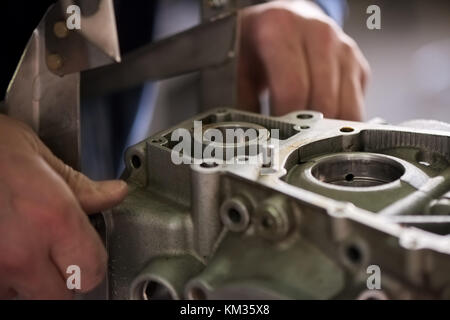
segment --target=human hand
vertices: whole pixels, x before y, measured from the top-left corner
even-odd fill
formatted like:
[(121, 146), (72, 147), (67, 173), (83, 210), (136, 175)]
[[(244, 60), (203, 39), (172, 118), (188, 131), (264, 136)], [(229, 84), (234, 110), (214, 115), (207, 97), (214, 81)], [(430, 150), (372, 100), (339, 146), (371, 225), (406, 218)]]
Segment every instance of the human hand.
[(73, 297), (66, 285), (66, 270), (69, 265), (78, 265), (81, 271), (81, 292), (89, 291), (98, 285), (104, 278), (107, 262), (107, 255), (100, 238), (90, 223), (86, 213), (94, 213), (111, 207), (119, 203), (127, 195), (127, 184), (122, 181), (93, 182), (80, 173), (73, 170), (55, 157), (30, 128), (18, 121), (0, 115), (0, 298), (43, 299), (63, 299)]
[(297, 110), (311, 109), (323, 112), (325, 117), (361, 121), (363, 116), (364, 95), (370, 72), (369, 65), (355, 42), (341, 30), (342, 29), (316, 5), (309, 1), (276, 1), (246, 8), (242, 11), (241, 30), (241, 52), (239, 66), (238, 94), (240, 107), (258, 113), (259, 105), (259, 96), (265, 89), (269, 90), (271, 100), (272, 114), (279, 116)]

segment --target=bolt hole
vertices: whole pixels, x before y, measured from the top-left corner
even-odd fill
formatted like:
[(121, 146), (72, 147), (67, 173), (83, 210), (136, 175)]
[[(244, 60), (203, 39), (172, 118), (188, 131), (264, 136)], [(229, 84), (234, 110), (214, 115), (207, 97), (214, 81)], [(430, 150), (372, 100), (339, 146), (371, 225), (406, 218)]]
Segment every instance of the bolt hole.
[(142, 165), (140, 157), (136, 155), (134, 155), (133, 157), (132, 155), (131, 161), (132, 167), (136, 169), (139, 169), (141, 166)]
[(308, 126), (301, 126), (300, 128), (304, 130), (310, 129), (310, 127)]
[(200, 167), (207, 169), (218, 167), (218, 164), (215, 162), (202, 162), (204, 163), (200, 164)]
[(349, 127), (344, 127), (340, 129), (341, 132), (346, 133), (353, 132), (354, 130), (353, 128)]
[(306, 119), (310, 119), (313, 118), (313, 115), (309, 114), (307, 114), (301, 113), (303, 114), (298, 114), (297, 117), (299, 119), (304, 119), (302, 120)]
[(361, 263), (363, 255), (362, 254), (361, 249), (357, 246), (353, 244), (347, 247), (345, 251), (347, 257), (350, 262), (354, 264), (358, 264)]
[(242, 218), (241, 213), (237, 210), (233, 208), (230, 208), (228, 211), (228, 217), (231, 222), (235, 224), (239, 224), (241, 222)]
[(270, 229), (274, 226), (275, 222), (273, 218), (269, 216), (266, 216), (262, 218), (261, 224), (264, 229)]
[(351, 174), (347, 174), (345, 177), (345, 180), (349, 182), (353, 181), (354, 179), (354, 175), (350, 173)]
[(206, 294), (203, 289), (196, 287), (195, 287), (190, 290), (190, 298), (193, 300), (206, 300), (207, 297)]
[(173, 300), (173, 298), (168, 288), (160, 283), (155, 281), (148, 281), (144, 284), (143, 289), (143, 299), (146, 300)]

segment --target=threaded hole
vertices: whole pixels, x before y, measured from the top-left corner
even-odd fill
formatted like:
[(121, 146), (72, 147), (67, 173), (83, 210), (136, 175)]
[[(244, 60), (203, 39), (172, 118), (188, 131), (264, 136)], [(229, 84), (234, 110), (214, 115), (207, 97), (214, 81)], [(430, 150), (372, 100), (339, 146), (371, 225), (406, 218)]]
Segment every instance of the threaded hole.
[(361, 263), (363, 255), (359, 247), (355, 245), (352, 244), (347, 247), (345, 251), (347, 257), (350, 262), (354, 264), (358, 264)]
[(156, 281), (148, 281), (144, 283), (143, 288), (142, 294), (144, 300), (173, 300), (173, 297), (169, 289), (164, 285)]
[(241, 213), (237, 210), (233, 208), (230, 208), (228, 211), (228, 217), (230, 221), (234, 224), (239, 224), (241, 222), (242, 218)]
[(140, 168), (142, 164), (141, 161), (140, 157), (136, 155), (133, 155), (131, 159), (131, 163), (133, 168), (138, 169)]

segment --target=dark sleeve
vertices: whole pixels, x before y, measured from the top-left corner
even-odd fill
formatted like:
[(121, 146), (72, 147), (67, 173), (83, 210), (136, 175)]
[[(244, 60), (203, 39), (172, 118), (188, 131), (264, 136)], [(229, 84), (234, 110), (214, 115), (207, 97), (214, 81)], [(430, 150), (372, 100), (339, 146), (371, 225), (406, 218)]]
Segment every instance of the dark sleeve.
[(345, 17), (347, 13), (347, 4), (346, 0), (314, 0), (323, 10), (341, 26), (343, 25)]
[(149, 43), (152, 39), (154, 15), (158, 1), (135, 1), (133, 2), (129, 0), (114, 0), (114, 4), (116, 15), (116, 20), (121, 53), (125, 54), (130, 51), (138, 48), (145, 44)]
[[(0, 51), (0, 101), (4, 99), (7, 87), (12, 77), (34, 29), (36, 28), (47, 10), (57, 0), (47, 0), (27, 1), (25, 6), (23, 2), (15, 0), (1, 0), (0, 3), (0, 40), (3, 45)], [(114, 0), (119, 40), (122, 53), (125, 53), (151, 41), (153, 21), (153, 16), (157, 1), (139, 1), (131, 4), (129, 0)]]
[(2, 48), (0, 51), (0, 100), (4, 99), (7, 87), (12, 77), (23, 52), (31, 36), (33, 31), (39, 23), (41, 19), (54, 0), (49, 0), (27, 1), (25, 5), (23, 1), (9, 0), (2, 0), (0, 3), (0, 10), (1, 14), (0, 23), (0, 40), (2, 44)]

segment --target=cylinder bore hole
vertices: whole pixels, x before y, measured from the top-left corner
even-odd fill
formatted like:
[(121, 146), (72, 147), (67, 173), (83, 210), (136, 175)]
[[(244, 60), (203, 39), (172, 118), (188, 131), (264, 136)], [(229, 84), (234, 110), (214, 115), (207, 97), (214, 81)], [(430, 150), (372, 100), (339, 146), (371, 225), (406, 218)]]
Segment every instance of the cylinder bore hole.
[(260, 141), (264, 141), (270, 138), (270, 131), (265, 127), (257, 124), (245, 122), (228, 121), (224, 121), (207, 125), (203, 127), (203, 143), (215, 143), (217, 146), (228, 147), (239, 145), (245, 145), (254, 144)]
[(164, 285), (156, 281), (151, 281), (144, 282), (142, 289), (142, 296), (143, 300), (173, 300), (173, 297), (169, 289)]
[(133, 168), (138, 169), (140, 168), (142, 164), (141, 161), (140, 157), (136, 155), (133, 155), (131, 159), (131, 164)]
[(194, 287), (190, 289), (189, 294), (189, 298), (193, 300), (206, 300), (207, 298), (205, 291), (202, 288), (198, 287)]
[(375, 154), (360, 154), (356, 153), (346, 155), (338, 154), (321, 159), (311, 168), (311, 173), (314, 178), (322, 182), (332, 185), (356, 188), (371, 187), (387, 184), (400, 179), (405, 172), (405, 168), (400, 163), (393, 159)]

